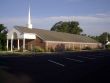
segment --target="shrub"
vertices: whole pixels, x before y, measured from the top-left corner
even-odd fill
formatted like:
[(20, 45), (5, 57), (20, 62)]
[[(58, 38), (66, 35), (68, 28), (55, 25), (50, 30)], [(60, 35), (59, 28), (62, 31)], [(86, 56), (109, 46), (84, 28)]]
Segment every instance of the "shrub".
[(68, 48), (64, 51), (73, 51), (73, 48)]
[(80, 47), (74, 47), (74, 50), (79, 51), (80, 49)]
[(2, 49), (0, 46), (0, 51), (6, 51), (8, 49), (6, 47), (2, 47)]
[(34, 47), (32, 51), (35, 52), (44, 52), (44, 49), (38, 46), (37, 46), (35, 47)]
[(23, 52), (23, 48), (19, 48), (21, 49), (14, 51), (17, 52)]
[(92, 48), (88, 47), (86, 47), (81, 50), (92, 50)]
[(109, 49), (110, 51), (110, 45), (106, 45), (106, 49)]
[(50, 48), (50, 52), (54, 52), (56, 51), (52, 48)]

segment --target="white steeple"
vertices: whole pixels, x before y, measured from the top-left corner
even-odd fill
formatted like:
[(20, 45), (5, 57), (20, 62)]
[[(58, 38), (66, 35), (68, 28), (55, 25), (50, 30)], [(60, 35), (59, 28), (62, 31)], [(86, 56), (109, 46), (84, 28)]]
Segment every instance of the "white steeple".
[(30, 4), (29, 2), (29, 7), (28, 18), (28, 23), (27, 27), (31, 29), (32, 29), (31, 19), (30, 8)]
[(106, 40), (108, 43), (108, 32), (107, 34)]
[(107, 34), (106, 41), (106, 45), (109, 45), (110, 43), (108, 39), (108, 32)]

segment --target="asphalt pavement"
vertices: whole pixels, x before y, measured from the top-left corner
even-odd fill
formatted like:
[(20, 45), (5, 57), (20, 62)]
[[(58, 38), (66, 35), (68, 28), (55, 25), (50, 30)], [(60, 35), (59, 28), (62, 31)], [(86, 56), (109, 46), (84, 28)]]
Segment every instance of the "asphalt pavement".
[[(84, 83), (82, 82), (91, 83), (100, 83), (98, 82), (105, 83), (109, 83), (110, 81), (110, 52), (108, 51), (96, 51), (94, 52), (72, 52), (60, 53), (36, 54), (32, 54), (29, 56), (8, 56), (1, 56), (0, 59), (0, 71), (1, 69), (0, 75), (0, 79), (3, 81), (1, 83), (15, 83), (16, 80), (11, 80), (12, 78), (20, 81), (16, 83), (54, 83)], [(1, 73), (1, 72), (5, 72), (3, 73)], [(5, 74), (5, 75), (2, 74), (6, 73)], [(5, 78), (5, 82), (4, 80)], [(6, 81), (7, 80), (9, 81)]]

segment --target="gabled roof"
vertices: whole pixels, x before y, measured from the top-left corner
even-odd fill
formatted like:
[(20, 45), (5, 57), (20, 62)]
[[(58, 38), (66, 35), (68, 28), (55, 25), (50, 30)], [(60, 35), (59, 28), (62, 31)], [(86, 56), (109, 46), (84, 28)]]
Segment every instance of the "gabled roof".
[(90, 43), (99, 43), (97, 41), (91, 38), (84, 36), (73, 34), (66, 33), (62, 32), (51, 31), (47, 30), (39, 29), (34, 28), (30, 29), (26, 27), (22, 27), (19, 26), (15, 27), (15, 29), (22, 33), (35, 33), (36, 34), (41, 38), (46, 41), (57, 41), (70, 42), (77, 42)]

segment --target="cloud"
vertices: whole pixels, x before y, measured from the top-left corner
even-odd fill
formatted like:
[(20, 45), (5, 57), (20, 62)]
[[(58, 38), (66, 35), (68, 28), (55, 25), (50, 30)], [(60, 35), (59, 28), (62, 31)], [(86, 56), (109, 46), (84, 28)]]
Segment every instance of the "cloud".
[[(80, 23), (80, 27), (84, 30), (84, 33), (91, 35), (98, 35), (102, 33), (103, 32), (110, 32), (110, 16), (106, 14), (95, 14), (97, 15), (89, 16), (54, 16), (50, 17), (40, 18), (33, 17), (32, 20), (33, 27), (44, 29), (50, 30), (50, 29), (56, 22), (63, 21), (78, 21)], [(27, 22), (27, 18), (25, 17), (15, 17), (11, 18), (4, 18), (0, 19), (0, 23), (2, 23), (6, 25), (9, 29), (11, 28), (15, 25), (19, 25), (26, 26)]]

